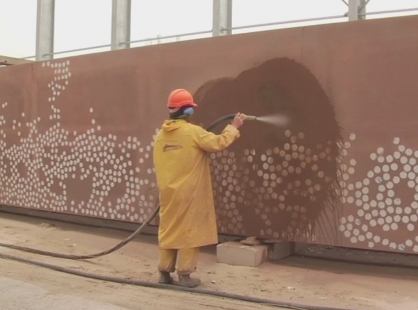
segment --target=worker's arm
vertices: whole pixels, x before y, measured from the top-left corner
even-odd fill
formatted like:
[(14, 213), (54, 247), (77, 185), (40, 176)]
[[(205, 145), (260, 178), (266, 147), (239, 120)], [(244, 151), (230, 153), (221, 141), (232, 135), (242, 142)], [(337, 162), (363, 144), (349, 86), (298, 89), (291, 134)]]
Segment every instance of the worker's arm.
[(240, 135), (238, 129), (240, 127), (243, 125), (245, 118), (245, 114), (238, 113), (230, 125), (226, 126), (220, 135), (216, 135), (201, 128), (194, 125), (194, 137), (195, 141), (200, 148), (205, 151), (210, 152), (215, 152), (220, 151), (226, 148), (232, 144)]
[(194, 139), (198, 146), (203, 150), (209, 152), (215, 152), (220, 151), (226, 148), (232, 144), (240, 135), (238, 129), (231, 125), (227, 125), (221, 134), (217, 135), (207, 131), (205, 129), (195, 126), (194, 131)]

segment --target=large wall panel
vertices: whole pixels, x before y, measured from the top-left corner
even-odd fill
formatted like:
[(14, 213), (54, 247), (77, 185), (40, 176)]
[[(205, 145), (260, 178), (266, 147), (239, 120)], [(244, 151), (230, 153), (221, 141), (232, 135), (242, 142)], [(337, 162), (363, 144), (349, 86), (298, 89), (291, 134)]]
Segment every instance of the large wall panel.
[(16, 66), (0, 69), (0, 203), (5, 205), (132, 222), (142, 222), (156, 205), (158, 196), (152, 162), (153, 139), (167, 114), (166, 102), (169, 92), (177, 87), (191, 89), (199, 106), (195, 121), (205, 126), (222, 115), (237, 112), (259, 115), (286, 115), (291, 123), (279, 126), (258, 122), (246, 123), (236, 144), (221, 153), (210, 154), (219, 229), (222, 233), (412, 253), (418, 252), (418, 143), (417, 136), (418, 94), (418, 16), (316, 26), (221, 37), (145, 47)]

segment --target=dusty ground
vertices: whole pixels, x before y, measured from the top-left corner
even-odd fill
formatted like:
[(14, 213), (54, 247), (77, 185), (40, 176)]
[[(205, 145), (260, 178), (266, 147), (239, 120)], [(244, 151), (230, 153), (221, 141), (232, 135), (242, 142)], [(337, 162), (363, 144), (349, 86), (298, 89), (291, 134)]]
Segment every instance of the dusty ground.
[(176, 310), (219, 309), (267, 310), (268, 307), (244, 303), (232, 300), (227, 300), (197, 295), (135, 287), (86, 279), (35, 267), (11, 261), (2, 261), (0, 267), (0, 297), (2, 310), (122, 310), (147, 310), (172, 309)]
[[(275, 263), (266, 263), (256, 268), (230, 266), (216, 263), (215, 248), (207, 248), (201, 256), (196, 276), (200, 277), (204, 283), (203, 288), (290, 302), (356, 309), (400, 309), (407, 310), (418, 309), (418, 268), (405, 268), (381, 267), (328, 261), (299, 257), (290, 257)], [(191, 294), (149, 289), (85, 279), (7, 260), (0, 260), (0, 291), (1, 309), (71, 309), (96, 309), (112, 310), (131, 309), (269, 309), (270, 307)], [(3, 242), (33, 247), (58, 252), (77, 254), (86, 254), (107, 249), (126, 237), (129, 233), (114, 230), (88, 227), (5, 214), (0, 214), (0, 238)], [(157, 278), (156, 268), (158, 253), (155, 236), (142, 236), (117, 252), (91, 261), (72, 261), (43, 257), (1, 248), (1, 252), (33, 258), (43, 261), (97, 273), (153, 281)], [(305, 251), (315, 255), (330, 252), (335, 256), (369, 258), (376, 253), (354, 252), (348, 254), (341, 251), (322, 248), (311, 248)], [(392, 261), (394, 256), (382, 254), (378, 254), (380, 261)], [(406, 258), (408, 264), (414, 264), (417, 259), (413, 255)], [(396, 261), (402, 264), (403, 256), (397, 255)]]

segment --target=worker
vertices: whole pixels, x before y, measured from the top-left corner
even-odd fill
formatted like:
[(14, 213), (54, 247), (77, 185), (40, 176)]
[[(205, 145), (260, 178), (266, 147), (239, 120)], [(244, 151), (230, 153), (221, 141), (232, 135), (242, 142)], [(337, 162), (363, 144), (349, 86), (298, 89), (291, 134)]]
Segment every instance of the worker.
[(197, 105), (189, 91), (182, 89), (172, 91), (168, 98), (169, 119), (165, 121), (156, 137), (153, 154), (155, 170), (160, 197), (160, 221), (158, 235), (160, 254), (158, 270), (160, 274), (159, 283), (172, 284), (173, 280), (170, 274), (175, 271), (177, 261), (177, 271), (179, 278), (178, 285), (189, 287), (196, 287), (201, 283), (199, 279), (189, 277), (196, 269), (200, 247), (218, 243), (216, 219), (211, 179), (208, 152), (215, 152), (223, 150), (232, 144), (240, 135), (238, 129), (244, 123), (245, 114), (238, 113), (230, 124), (218, 135), (211, 133), (200, 127), (189, 123)]

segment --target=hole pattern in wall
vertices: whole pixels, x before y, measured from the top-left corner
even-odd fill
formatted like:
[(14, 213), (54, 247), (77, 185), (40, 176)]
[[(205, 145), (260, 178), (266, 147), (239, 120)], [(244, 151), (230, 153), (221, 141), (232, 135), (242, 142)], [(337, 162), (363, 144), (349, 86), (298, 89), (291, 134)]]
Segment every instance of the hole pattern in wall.
[(71, 132), (62, 127), (60, 120), (62, 116), (59, 98), (71, 84), (70, 60), (62, 61), (42, 62), (42, 69), (51, 72), (52, 78), (47, 84), (49, 91), (47, 101), (52, 111), (47, 117), (54, 124), (44, 132), (40, 132), (39, 124), (44, 120), (39, 117), (32, 119), (23, 112), (18, 118), (8, 120), (8, 110), (14, 102), (5, 102), (1, 104), (0, 129), (0, 182), (1, 204), (33, 208), (51, 211), (138, 222), (144, 221), (154, 208), (157, 199), (155, 179), (152, 164), (152, 142), (145, 145), (135, 137), (128, 136), (123, 139), (113, 134), (103, 134), (101, 126), (94, 118), (95, 112), (93, 108), (86, 107), (86, 113), (91, 113), (91, 127), (84, 132)]
[(418, 220), (418, 152), (402, 144), (399, 136), (393, 139), (396, 150), (392, 152), (386, 151), (383, 147), (379, 147), (369, 156), (373, 164), (372, 168), (365, 172), (364, 178), (356, 181), (351, 181), (355, 174), (357, 162), (354, 158), (348, 159), (348, 149), (356, 138), (355, 134), (351, 134), (343, 152), (346, 164), (342, 164), (343, 173), (341, 183), (343, 189), (342, 202), (356, 212), (341, 218), (339, 229), (351, 244), (363, 243), (369, 248), (374, 248), (377, 244), (392, 250), (404, 251), (407, 247), (414, 252), (418, 252), (418, 235), (413, 236)]

